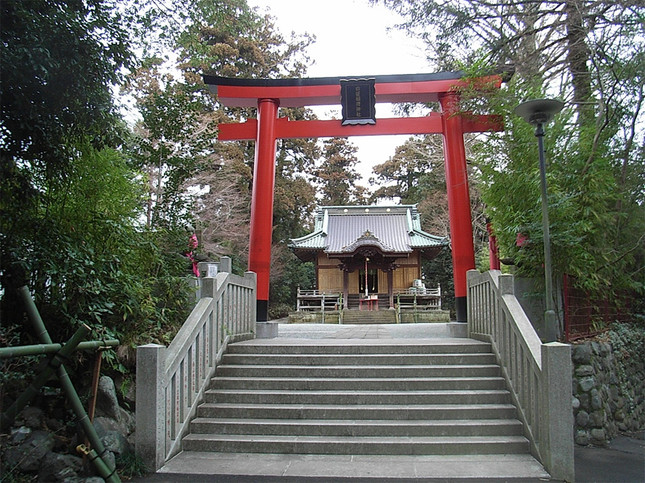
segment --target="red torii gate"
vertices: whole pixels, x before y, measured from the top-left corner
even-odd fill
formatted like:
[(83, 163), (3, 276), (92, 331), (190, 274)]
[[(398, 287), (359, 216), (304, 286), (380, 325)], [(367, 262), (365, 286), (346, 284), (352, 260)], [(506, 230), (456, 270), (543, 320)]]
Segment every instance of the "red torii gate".
[[(276, 145), (277, 139), (292, 138), (341, 137), (393, 134), (442, 134), (444, 139), (445, 170), (449, 211), (457, 322), (466, 322), (466, 272), (475, 267), (472, 224), (464, 141), (463, 134), (469, 132), (502, 131), (502, 122), (499, 116), (467, 114), (459, 111), (459, 91), (474, 83), (467, 83), (460, 72), (379, 76), (363, 76), (356, 78), (250, 79), (204, 76), (205, 82), (223, 105), (231, 107), (258, 107), (257, 119), (250, 119), (243, 123), (220, 124), (218, 140), (256, 140), (251, 212), (249, 270), (257, 273), (257, 321), (268, 321), (268, 304), (273, 212)], [(373, 119), (367, 124), (344, 125), (340, 120), (320, 120), (294, 121), (278, 116), (278, 108), (341, 104), (341, 82), (369, 80), (373, 86), (373, 102), (382, 103), (421, 102), (440, 102), (441, 113), (434, 112), (424, 117)], [(477, 84), (486, 89), (497, 88), (501, 85), (501, 77), (496, 75), (477, 79)]]

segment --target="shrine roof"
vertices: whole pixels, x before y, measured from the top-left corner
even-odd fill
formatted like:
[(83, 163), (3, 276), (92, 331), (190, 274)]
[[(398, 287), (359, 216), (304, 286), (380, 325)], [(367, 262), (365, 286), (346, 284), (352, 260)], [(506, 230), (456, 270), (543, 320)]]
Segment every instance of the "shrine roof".
[(316, 214), (314, 231), (308, 235), (290, 240), (290, 247), (296, 252), (315, 252), (322, 251), (330, 255), (351, 255), (358, 247), (367, 245), (377, 247), (382, 253), (407, 255), (416, 249), (440, 248), (449, 244), (447, 237), (441, 237), (429, 234), (421, 229), (420, 217), (415, 205), (394, 205), (392, 206), (326, 206), (319, 208)]

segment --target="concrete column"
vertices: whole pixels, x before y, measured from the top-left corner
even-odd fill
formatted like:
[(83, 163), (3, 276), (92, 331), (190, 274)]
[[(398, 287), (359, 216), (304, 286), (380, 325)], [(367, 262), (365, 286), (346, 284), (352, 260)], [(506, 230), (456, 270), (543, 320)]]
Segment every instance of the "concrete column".
[(541, 440), (539, 444), (544, 466), (554, 479), (575, 482), (574, 456), (573, 413), (571, 401), (572, 374), (571, 345), (555, 342), (542, 344), (542, 378), (541, 385), (544, 389), (541, 394), (540, 416), (541, 426)]
[(165, 435), (166, 431), (165, 424), (165, 400), (164, 396), (165, 358), (166, 347), (154, 343), (137, 347), (136, 362), (136, 437), (135, 444), (136, 452), (148, 468), (155, 471), (164, 465), (166, 453)]

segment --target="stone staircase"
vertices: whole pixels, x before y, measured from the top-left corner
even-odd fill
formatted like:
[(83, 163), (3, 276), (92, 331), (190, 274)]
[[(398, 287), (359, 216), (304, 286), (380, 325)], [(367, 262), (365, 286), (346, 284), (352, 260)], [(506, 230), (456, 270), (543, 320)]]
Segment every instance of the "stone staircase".
[(274, 340), (247, 341), (230, 345), (220, 364), (183, 444), (183, 452), (256, 453), (307, 455), (529, 455), (529, 446), (489, 344), (468, 339), (386, 340)]
[(349, 325), (362, 324), (392, 324), (396, 323), (396, 315), (394, 310), (385, 309), (381, 310), (376, 310), (372, 311), (364, 310), (343, 310), (343, 324)]

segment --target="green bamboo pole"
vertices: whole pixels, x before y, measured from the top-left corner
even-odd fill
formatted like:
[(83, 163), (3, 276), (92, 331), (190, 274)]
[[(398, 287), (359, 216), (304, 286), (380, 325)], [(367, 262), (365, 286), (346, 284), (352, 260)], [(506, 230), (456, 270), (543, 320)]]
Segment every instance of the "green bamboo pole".
[(38, 339), (47, 344), (52, 344), (53, 342), (48, 332), (36, 306), (27, 287), (24, 286), (17, 289), (23, 301), (28, 318), (31, 322), (37, 334)]
[[(63, 346), (63, 344), (57, 343), (51, 344), (39, 344), (11, 347), (6, 347), (0, 348), (0, 359), (14, 357), (49, 354), (58, 352)], [(93, 350), (97, 349), (117, 346), (119, 343), (119, 339), (107, 339), (109, 340), (97, 341), (88, 341), (80, 342), (76, 348), (76, 350)]]
[(75, 349), (80, 342), (91, 330), (88, 326), (84, 324), (73, 335), (69, 340), (53, 358), (50, 362), (31, 383), (30, 385), (2, 415), (2, 427), (7, 426), (13, 422), (16, 416), (38, 393), (40, 389), (51, 377), (54, 373), (62, 364), (64, 359), (68, 357)]
[(78, 418), (91, 445), (96, 451), (99, 456), (93, 461), (97, 471), (101, 472), (99, 461), (105, 465), (110, 471), (109, 475), (101, 475), (105, 479), (107, 483), (120, 483), (120, 479), (112, 467), (100, 457), (105, 453), (105, 448), (88, 416), (82, 403), (78, 396), (66, 370), (61, 366), (59, 369), (59, 378), (64, 389), (67, 394), (69, 402)]
[[(94, 461), (97, 471), (101, 471), (99, 461), (109, 468), (112, 472), (106, 480), (107, 483), (120, 483), (120, 479), (112, 467), (102, 460), (102, 456), (105, 452), (105, 448), (88, 416), (68, 375), (63, 364), (58, 369), (58, 376), (69, 401), (75, 412), (91, 445), (99, 456)], [(41, 341), (50, 345), (52, 341), (43, 322), (27, 287), (23, 286), (18, 290), (25, 305), (28, 317), (35, 329)]]
[[(95, 466), (100, 476), (107, 481), (112, 481), (116, 482), (120, 481), (116, 475), (115, 470), (111, 470), (105, 463), (98, 455), (95, 450), (89, 448), (83, 444), (77, 445), (77, 452), (81, 453), (87, 457)], [(114, 475), (117, 479), (115, 481), (113, 478)]]

